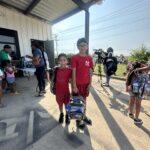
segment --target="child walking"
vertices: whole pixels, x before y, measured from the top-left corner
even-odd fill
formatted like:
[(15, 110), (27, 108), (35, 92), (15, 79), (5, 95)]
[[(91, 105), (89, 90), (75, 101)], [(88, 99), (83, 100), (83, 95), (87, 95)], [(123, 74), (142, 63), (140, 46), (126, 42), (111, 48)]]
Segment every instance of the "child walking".
[[(56, 77), (55, 76), (56, 80), (56, 100), (58, 104), (60, 113), (59, 119), (59, 123), (61, 123), (61, 125), (64, 121), (63, 105), (65, 105), (66, 106), (69, 102), (70, 98), (69, 83), (69, 82), (71, 78), (71, 73), (72, 73), (71, 69), (67, 66), (68, 62), (66, 54), (63, 54), (63, 53), (59, 55), (58, 58), (59, 67), (55, 69), (55, 72), (54, 73)], [(70, 122), (67, 112), (66, 115), (66, 124), (70, 124)], [(54, 75), (52, 79), (53, 81), (54, 79)], [(51, 85), (51, 90), (52, 88), (52, 83)]]
[[(91, 56), (90, 57), (87, 53), (88, 48), (88, 44), (84, 37), (82, 38), (77, 41), (77, 48), (79, 49), (79, 53), (73, 56), (71, 60), (72, 74), (72, 83), (73, 81), (72, 89), (74, 93), (77, 93), (83, 97), (85, 101), (85, 105), (86, 103), (86, 98), (87, 98), (89, 94), (89, 90), (91, 85), (92, 80), (92, 76), (93, 62)], [(88, 125), (92, 124), (91, 118), (90, 120), (86, 115), (84, 119), (85, 120), (77, 121), (77, 126), (81, 127), (85, 126), (85, 123), (90, 124)]]
[[(126, 83), (126, 91), (129, 92), (130, 96), (129, 111), (129, 118), (130, 116), (133, 120), (134, 118), (134, 123), (137, 124), (141, 124), (143, 123), (141, 119), (139, 119), (139, 117), (141, 106), (142, 95), (141, 92), (137, 92), (135, 91), (140, 91), (139, 88), (140, 88), (138, 84), (139, 84), (138, 82), (138, 78), (136, 73), (135, 71), (136, 69), (141, 67), (141, 63), (134, 63), (131, 70), (129, 72), (127, 76)], [(135, 117), (134, 114), (133, 110), (134, 108), (134, 104), (135, 106)]]

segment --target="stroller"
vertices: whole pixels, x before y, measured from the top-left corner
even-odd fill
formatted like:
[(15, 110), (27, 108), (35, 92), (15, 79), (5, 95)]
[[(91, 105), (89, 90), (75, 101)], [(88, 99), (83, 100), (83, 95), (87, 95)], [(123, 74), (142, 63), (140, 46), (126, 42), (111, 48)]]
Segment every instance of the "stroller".
[[(74, 119), (78, 122), (79, 121), (83, 121), (83, 120), (85, 116), (85, 103), (83, 97), (78, 95), (79, 96), (73, 96), (70, 98), (70, 102), (69, 103), (66, 107), (66, 111), (68, 114), (70, 119)], [(85, 127), (81, 127), (82, 129)]]

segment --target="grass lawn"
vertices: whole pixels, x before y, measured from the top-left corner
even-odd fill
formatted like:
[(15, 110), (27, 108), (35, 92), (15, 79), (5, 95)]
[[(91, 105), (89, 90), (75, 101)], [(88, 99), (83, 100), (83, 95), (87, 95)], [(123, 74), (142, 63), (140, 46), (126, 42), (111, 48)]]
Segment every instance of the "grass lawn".
[[(123, 73), (126, 71), (126, 64), (118, 64), (118, 68), (116, 74), (116, 76), (120, 77), (124, 77)], [(98, 73), (98, 65), (96, 65), (94, 72), (97, 73)], [(103, 65), (101, 65), (102, 73), (103, 75), (104, 73), (104, 69)]]

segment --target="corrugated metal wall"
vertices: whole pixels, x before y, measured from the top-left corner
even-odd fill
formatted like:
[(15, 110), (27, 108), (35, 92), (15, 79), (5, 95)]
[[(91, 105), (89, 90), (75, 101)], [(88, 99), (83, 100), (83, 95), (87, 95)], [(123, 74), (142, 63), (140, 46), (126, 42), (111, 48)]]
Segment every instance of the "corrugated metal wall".
[(27, 54), (31, 54), (31, 49), (30, 45), (31, 45), (30, 41), (31, 39), (42, 40), (50, 40), (51, 38), (51, 33), (52, 35), (51, 29), (51, 25), (46, 22), (42, 21), (38, 19), (27, 16), (24, 15), (12, 9), (9, 9), (2, 6), (0, 6), (0, 27), (3, 28), (15, 30), (18, 32), (19, 43), (20, 47), (21, 54), (22, 56)]

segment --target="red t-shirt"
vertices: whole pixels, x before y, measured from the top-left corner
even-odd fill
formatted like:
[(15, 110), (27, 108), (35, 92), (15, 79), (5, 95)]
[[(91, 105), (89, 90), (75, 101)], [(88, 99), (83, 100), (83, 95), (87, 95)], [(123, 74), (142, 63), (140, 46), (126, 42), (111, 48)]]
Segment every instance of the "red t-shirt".
[(68, 93), (66, 92), (69, 92), (69, 80), (71, 77), (72, 72), (70, 68), (58, 68), (56, 80), (56, 95)]
[(72, 69), (76, 68), (76, 84), (78, 85), (89, 84), (90, 82), (90, 76), (89, 72), (92, 67), (93, 69), (93, 62), (91, 56), (88, 55), (84, 57), (79, 55), (79, 54), (75, 55), (74, 55), (71, 60), (71, 65)]

